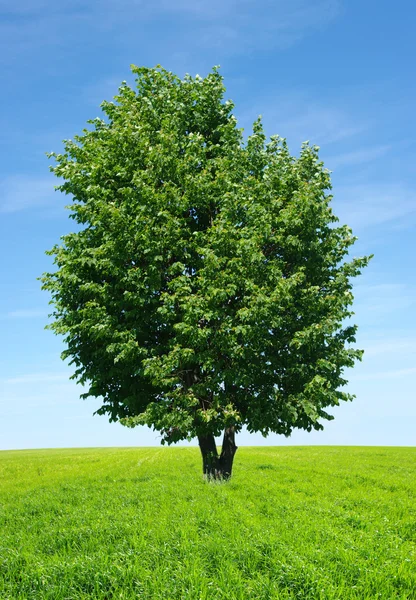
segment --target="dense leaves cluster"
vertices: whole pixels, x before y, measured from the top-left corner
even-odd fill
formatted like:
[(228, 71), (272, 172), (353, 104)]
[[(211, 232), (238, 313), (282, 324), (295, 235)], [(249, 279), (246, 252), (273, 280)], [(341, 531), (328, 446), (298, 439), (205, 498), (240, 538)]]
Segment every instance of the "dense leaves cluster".
[(146, 424), (162, 432), (162, 440), (169, 443), (196, 436), (217, 435), (226, 427), (289, 435), (293, 428), (321, 429), (321, 420), (331, 418), (325, 409), (351, 397), (339, 389), (346, 383), (342, 371), (362, 355), (351, 347), (357, 328), (344, 324), (351, 313), (351, 280), (367, 264), (368, 258), (345, 260), (355, 239), (347, 226), (338, 226), (330, 207), (330, 178), (318, 156), (318, 148), (304, 144), (298, 158), (291, 156), (284, 140), (276, 136), (267, 141), (259, 119), (245, 143), (232, 113), (233, 103), (224, 101), (223, 80), (216, 69), (204, 79), (198, 76), (181, 79), (162, 69), (132, 68), (138, 80), (136, 90), (123, 83), (114, 101), (102, 103), (105, 119), (95, 119), (74, 141), (66, 140), (64, 154), (50, 154), (56, 161), (51, 171), (64, 180), (58, 189), (72, 196), (71, 215), (80, 226), (51, 250), (57, 269), (44, 275), (43, 288), (51, 292), (54, 308), (52, 330), (64, 335), (67, 348), (62, 355), (76, 365), (75, 378), (88, 387), (86, 395), (103, 398), (99, 414), (108, 413), (111, 420), (121, 419), (126, 425)]

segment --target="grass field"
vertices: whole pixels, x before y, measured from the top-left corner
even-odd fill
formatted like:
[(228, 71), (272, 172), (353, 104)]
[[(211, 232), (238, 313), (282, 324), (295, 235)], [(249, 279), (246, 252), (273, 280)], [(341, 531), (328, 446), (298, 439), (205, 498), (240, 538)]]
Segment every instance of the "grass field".
[(37, 599), (65, 600), (100, 599), (198, 600), (289, 599), (416, 599), (416, 448), (271, 447), (238, 449), (233, 478), (228, 484), (203, 482), (198, 448), (144, 449), (88, 449), (0, 452), (0, 600)]

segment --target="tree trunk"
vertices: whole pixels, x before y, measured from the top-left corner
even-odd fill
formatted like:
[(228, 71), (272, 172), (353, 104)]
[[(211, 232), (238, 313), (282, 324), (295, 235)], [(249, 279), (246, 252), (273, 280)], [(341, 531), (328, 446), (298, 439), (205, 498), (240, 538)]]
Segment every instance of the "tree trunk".
[(230, 427), (225, 429), (222, 447), (222, 451), (219, 460), (219, 470), (221, 473), (221, 478), (226, 479), (231, 478), (233, 462), (237, 447), (235, 443), (235, 434), (234, 427)]
[(233, 461), (237, 447), (235, 444), (235, 434), (234, 427), (225, 428), (221, 454), (219, 457), (214, 436), (212, 435), (202, 436), (198, 436), (198, 439), (203, 461), (203, 475), (209, 480), (220, 480), (224, 479), (227, 480), (231, 477)]
[(219, 458), (214, 436), (212, 435), (208, 435), (206, 436), (198, 436), (199, 446), (201, 451), (203, 464), (203, 472), (204, 476), (208, 479), (217, 479), (218, 463)]

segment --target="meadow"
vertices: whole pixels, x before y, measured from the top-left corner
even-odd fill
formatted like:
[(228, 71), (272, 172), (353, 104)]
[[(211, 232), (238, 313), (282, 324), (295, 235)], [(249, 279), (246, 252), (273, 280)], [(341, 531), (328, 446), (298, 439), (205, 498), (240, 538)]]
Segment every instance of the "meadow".
[(16, 451), (0, 451), (0, 600), (66, 600), (101, 599), (191, 600), (300, 599), (327, 600), (416, 599), (416, 448), (312, 447), (256, 447), (237, 450), (233, 478), (228, 483), (206, 483), (201, 476), (201, 459), (197, 448), (123, 448)]

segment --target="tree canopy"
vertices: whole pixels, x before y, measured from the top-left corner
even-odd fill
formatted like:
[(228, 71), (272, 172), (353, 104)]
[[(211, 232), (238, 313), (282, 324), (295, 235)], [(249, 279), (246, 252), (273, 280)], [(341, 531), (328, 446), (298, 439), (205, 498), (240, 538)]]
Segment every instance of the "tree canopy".
[(292, 156), (284, 139), (274, 135), (267, 141), (260, 118), (254, 123), (252, 134), (245, 140), (233, 114), (233, 103), (224, 99), (224, 82), (216, 67), (206, 78), (186, 76), (182, 79), (163, 69), (135, 67), (136, 89), (123, 82), (113, 102), (103, 102), (104, 119), (93, 119), (80, 135), (64, 142), (64, 153), (50, 153), (55, 162), (50, 170), (64, 181), (57, 188), (71, 197), (70, 212), (78, 227), (50, 251), (57, 269), (43, 275), (43, 288), (51, 292), (54, 322), (49, 327), (66, 338), (64, 355), (75, 367), (75, 379), (87, 387), (85, 395), (103, 399), (98, 413), (130, 426), (148, 425), (160, 432), (164, 444), (199, 437), (206, 474), (220, 469), (213, 439), (225, 430), (229, 439), (245, 425), (250, 432), (290, 434), (294, 428), (321, 429), (323, 420), (332, 419), (327, 409), (353, 397), (341, 389), (347, 383), (343, 374), (363, 353), (350, 345), (355, 342), (356, 326), (348, 324), (353, 300), (351, 281), (368, 262), (368, 257), (348, 259), (349, 250), (355, 240), (349, 227), (339, 226), (331, 208), (330, 175), (318, 157), (318, 147), (303, 143), (299, 157)]

